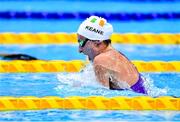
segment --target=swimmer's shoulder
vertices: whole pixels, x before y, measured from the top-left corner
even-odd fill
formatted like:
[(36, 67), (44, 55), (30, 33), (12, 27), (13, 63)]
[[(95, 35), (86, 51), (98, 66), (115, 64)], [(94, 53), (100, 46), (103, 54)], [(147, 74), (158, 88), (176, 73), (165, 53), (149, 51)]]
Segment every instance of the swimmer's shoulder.
[(114, 56), (115, 53), (114, 50), (113, 50), (103, 53), (100, 54), (95, 57), (93, 62), (95, 66), (96, 65), (100, 65), (104, 66), (109, 65), (110, 62), (110, 65), (113, 61), (113, 58), (115, 58), (115, 54)]
[(107, 58), (104, 54), (101, 54), (97, 55), (94, 59), (93, 64), (96, 65), (102, 65), (105, 61), (106, 63)]

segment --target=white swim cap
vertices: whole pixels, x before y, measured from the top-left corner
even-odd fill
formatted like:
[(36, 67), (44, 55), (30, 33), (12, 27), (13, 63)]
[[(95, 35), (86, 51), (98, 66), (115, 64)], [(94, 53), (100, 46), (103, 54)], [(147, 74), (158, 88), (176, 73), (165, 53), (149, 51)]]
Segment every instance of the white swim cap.
[(106, 19), (96, 16), (91, 16), (81, 23), (81, 25), (80, 25), (78, 30), (77, 33), (89, 39), (94, 40), (98, 40), (102, 41), (105, 40), (110, 39), (111, 36), (113, 32), (113, 28), (111, 24), (107, 23)]

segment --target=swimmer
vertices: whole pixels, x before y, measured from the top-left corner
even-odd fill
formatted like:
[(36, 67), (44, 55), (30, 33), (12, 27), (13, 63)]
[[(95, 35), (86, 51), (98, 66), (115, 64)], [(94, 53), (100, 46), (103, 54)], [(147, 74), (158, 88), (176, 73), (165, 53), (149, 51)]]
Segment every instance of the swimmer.
[(2, 59), (3, 60), (23, 60), (28, 61), (35, 60), (39, 60), (37, 58), (26, 54), (0, 54), (0, 56)]
[(143, 85), (144, 81), (143, 81), (142, 77), (136, 68), (128, 58), (120, 52), (115, 49), (112, 47), (110, 38), (113, 32), (113, 28), (111, 24), (110, 24), (103, 18), (101, 18), (97, 16), (91, 16), (81, 23), (81, 24), (78, 29), (77, 34), (78, 34), (79, 52), (84, 54), (88, 56), (88, 58), (93, 64), (94, 71), (97, 79), (102, 85), (112, 90), (121, 90), (130, 89), (136, 92), (140, 93), (147, 94), (147, 93), (144, 86)]

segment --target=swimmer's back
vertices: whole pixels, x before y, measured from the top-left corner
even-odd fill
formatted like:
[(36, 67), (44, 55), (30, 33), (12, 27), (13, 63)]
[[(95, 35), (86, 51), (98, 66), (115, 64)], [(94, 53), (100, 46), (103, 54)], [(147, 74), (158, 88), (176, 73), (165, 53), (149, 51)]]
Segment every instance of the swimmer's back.
[(112, 71), (114, 76), (117, 80), (118, 81), (122, 81), (127, 82), (129, 86), (132, 86), (137, 82), (139, 78), (139, 74), (135, 66), (121, 53), (120, 53), (114, 49), (112, 48), (111, 48), (105, 52), (100, 54), (101, 55), (96, 56), (94, 60), (95, 63), (94, 64), (95, 66), (99, 66), (98, 65), (108, 69)]

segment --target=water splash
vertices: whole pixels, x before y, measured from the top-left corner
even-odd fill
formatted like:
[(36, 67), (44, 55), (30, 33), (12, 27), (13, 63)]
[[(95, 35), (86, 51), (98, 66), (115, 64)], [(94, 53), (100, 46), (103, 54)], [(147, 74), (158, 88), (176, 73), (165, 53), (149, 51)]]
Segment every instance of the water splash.
[(142, 78), (145, 82), (144, 81), (144, 85), (147, 90), (148, 95), (151, 96), (155, 97), (160, 96), (166, 95), (167, 94), (168, 88), (159, 88), (154, 85), (154, 82), (149, 75), (150, 74), (144, 74)]
[[(82, 72), (74, 73), (61, 73), (57, 74), (57, 78), (59, 82), (61, 85), (58, 86), (58, 89), (63, 89), (64, 86), (62, 85), (66, 85), (66, 88), (70, 89), (75, 88), (80, 88), (79, 90), (85, 89), (89, 90), (89, 94), (94, 95), (106, 95), (115, 96), (120, 94), (120, 92), (124, 94), (122, 95), (127, 95), (126, 92), (131, 96), (132, 95), (130, 91), (130, 95), (127, 89), (126, 91), (125, 91), (109, 90), (103, 86), (98, 82), (97, 81), (93, 68), (93, 66), (90, 62), (90, 64), (86, 66)], [(148, 95), (153, 97), (162, 96), (167, 94), (168, 88), (159, 88), (154, 85), (154, 81), (153, 80), (150, 76), (149, 74), (143, 74), (142, 80), (143, 78), (144, 82), (145, 80), (144, 85), (147, 90)], [(132, 92), (134, 96), (142, 95), (141, 93), (137, 94), (134, 92)], [(64, 89), (65, 91), (65, 88)]]
[(101, 87), (99, 86), (103, 87), (97, 82), (93, 68), (93, 66), (91, 63), (85, 67), (84, 70), (78, 73), (60, 73), (57, 75), (57, 79), (58, 79), (60, 83), (69, 85), (75, 87), (80, 87), (89, 86), (98, 87), (96, 86)]

